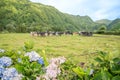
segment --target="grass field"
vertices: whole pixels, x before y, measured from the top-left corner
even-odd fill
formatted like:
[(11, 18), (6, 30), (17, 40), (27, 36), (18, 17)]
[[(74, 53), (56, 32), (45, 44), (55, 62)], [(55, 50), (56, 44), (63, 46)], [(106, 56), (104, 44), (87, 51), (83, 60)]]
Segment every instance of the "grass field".
[(85, 61), (85, 62), (89, 61), (90, 58), (94, 57), (94, 54), (98, 51), (104, 51), (114, 53), (120, 53), (120, 36), (110, 35), (99, 35), (95, 34), (91, 37), (87, 37), (76, 35), (71, 36), (71, 35), (56, 36), (42, 37), (34, 37), (29, 34), (19, 33), (12, 33), (8, 34), (0, 34), (0, 48), (7, 49), (21, 49), (19, 48), (23, 47), (25, 41), (29, 41), (29, 40), (34, 42), (35, 43), (34, 47), (35, 51), (37, 49), (45, 50), (48, 57), (63, 56), (70, 58), (76, 62)]

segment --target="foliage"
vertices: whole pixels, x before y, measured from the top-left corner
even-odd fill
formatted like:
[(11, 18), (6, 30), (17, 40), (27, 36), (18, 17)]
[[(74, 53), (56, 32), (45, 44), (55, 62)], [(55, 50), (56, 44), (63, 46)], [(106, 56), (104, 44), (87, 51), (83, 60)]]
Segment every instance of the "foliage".
[(108, 29), (111, 31), (120, 31), (120, 19), (118, 18), (114, 20), (108, 25)]
[(67, 79), (72, 80), (77, 80), (77, 76), (78, 77), (73, 71), (73, 68), (77, 67), (76, 66), (76, 64), (72, 62), (72, 61), (68, 59), (69, 60), (65, 60), (67, 61), (60, 66), (61, 70), (61, 74), (57, 77), (61, 80), (69, 80)]
[(100, 27), (99, 28), (97, 32), (99, 34), (104, 34), (106, 31), (106, 27), (107, 29), (106, 25), (102, 24), (98, 26)]
[(24, 80), (33, 79), (31, 80), (36, 79), (36, 77), (44, 73), (42, 69), (42, 65), (37, 63), (38, 62), (29, 62), (29, 58), (28, 57), (25, 57), (21, 58), (22, 61), (16, 64), (15, 67), (18, 71), (19, 72), (23, 74), (24, 76), (23, 80)]
[[(98, 55), (95, 59), (95, 61), (98, 63), (96, 64), (95, 62), (93, 67), (91, 67), (95, 70), (94, 71), (93, 70), (91, 75), (91, 72), (89, 69), (85, 69), (87, 70), (85, 71), (79, 67), (73, 68), (73, 70), (81, 79), (82, 80), (92, 80), (90, 79), (95, 80), (118, 80), (120, 77), (120, 63), (119, 65), (120, 60), (120, 56), (118, 53), (119, 56), (115, 56), (112, 54), (111, 54), (104, 52), (100, 51), (98, 54)], [(88, 71), (89, 74), (87, 74)]]
[(63, 13), (59, 11), (53, 7), (52, 6), (44, 5), (43, 4), (30, 2), (29, 0), (20, 0), (22, 1), (16, 0), (11, 0), (13, 1), (6, 0), (2, 0), (4, 1), (0, 1), (0, 11), (1, 9), (0, 16), (0, 31), (5, 31), (7, 30), (9, 32), (18, 32), (20, 33), (34, 31), (65, 31), (67, 30), (72, 31), (87, 30), (85, 29), (92, 30), (93, 30), (95, 25), (93, 21), (92, 21), (90, 17), (86, 16), (75, 16)]
[(34, 42), (32, 41), (27, 41), (25, 42), (24, 43), (24, 47), (23, 48), (26, 52), (32, 50), (34, 45)]
[[(120, 26), (119, 28), (120, 24), (120, 19), (118, 18), (112, 21), (104, 19), (96, 21), (97, 24), (96, 25), (95, 29), (97, 29), (97, 33), (102, 34), (107, 34), (120, 35)], [(103, 30), (101, 30), (102, 27), (107, 27)]]
[(108, 25), (113, 21), (111, 20), (106, 19), (103, 19), (95, 21), (96, 23)]

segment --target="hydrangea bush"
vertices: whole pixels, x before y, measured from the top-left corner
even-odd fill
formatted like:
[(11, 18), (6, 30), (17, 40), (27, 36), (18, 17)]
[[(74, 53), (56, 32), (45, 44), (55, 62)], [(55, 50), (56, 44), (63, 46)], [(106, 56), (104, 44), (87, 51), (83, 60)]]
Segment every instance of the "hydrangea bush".
[(4, 56), (0, 58), (0, 76), (1, 80), (21, 80), (22, 78), (22, 74), (19, 74), (15, 68), (14, 67), (10, 67), (12, 64), (12, 59), (10, 57), (6, 57)]
[(33, 42), (31, 45), (31, 42), (25, 42), (25, 44), (23, 48), (24, 49), (20, 51), (14, 50), (9, 50), (11, 51), (0, 49), (0, 79), (3, 80), (120, 80), (120, 55), (114, 58), (112, 54), (112, 59), (110, 54), (103, 52), (99, 52), (97, 58), (96, 56), (95, 60), (97, 62), (92, 64), (94, 65), (90, 66), (85, 67), (83, 63), (82, 66), (78, 65), (76, 65), (73, 61), (62, 56), (55, 58), (48, 59), (45, 54), (45, 51), (38, 52), (34, 50), (33, 49)]

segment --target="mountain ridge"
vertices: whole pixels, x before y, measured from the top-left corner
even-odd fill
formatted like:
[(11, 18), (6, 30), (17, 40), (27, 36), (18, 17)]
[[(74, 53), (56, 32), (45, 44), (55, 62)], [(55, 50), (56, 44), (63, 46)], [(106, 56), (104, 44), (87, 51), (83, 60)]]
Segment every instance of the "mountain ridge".
[(72, 15), (67, 13), (63, 13), (58, 10), (54, 7), (49, 5), (45, 5), (40, 3), (32, 2), (28, 0), (1, 0), (0, 3), (0, 11), (1, 9), (0, 16), (0, 32), (4, 31), (13, 32), (22, 32), (39, 31), (69, 31), (73, 32), (78, 31), (93, 31), (99, 28), (97, 26), (98, 25), (100, 24), (95, 22), (88, 16), (86, 16)]

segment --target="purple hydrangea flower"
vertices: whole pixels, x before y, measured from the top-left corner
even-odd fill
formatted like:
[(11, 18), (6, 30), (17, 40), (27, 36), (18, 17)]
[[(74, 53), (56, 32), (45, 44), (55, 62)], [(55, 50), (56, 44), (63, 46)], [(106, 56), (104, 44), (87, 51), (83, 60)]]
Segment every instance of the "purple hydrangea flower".
[(7, 67), (11, 65), (12, 63), (12, 62), (11, 58), (7, 57), (4, 57), (4, 56), (0, 58), (0, 65), (4, 66), (2, 67)]
[[(2, 76), (1, 80), (13, 80), (17, 79), (17, 80), (21, 80), (21, 78), (16, 69), (14, 68), (6, 68), (4, 72), (3, 73), (3, 78)], [(18, 76), (18, 79), (17, 78)]]
[(27, 56), (29, 56), (30, 62), (35, 61), (36, 61), (41, 57), (38, 55), (39, 54), (34, 51), (30, 51), (32, 52), (28, 52), (24, 55)]

